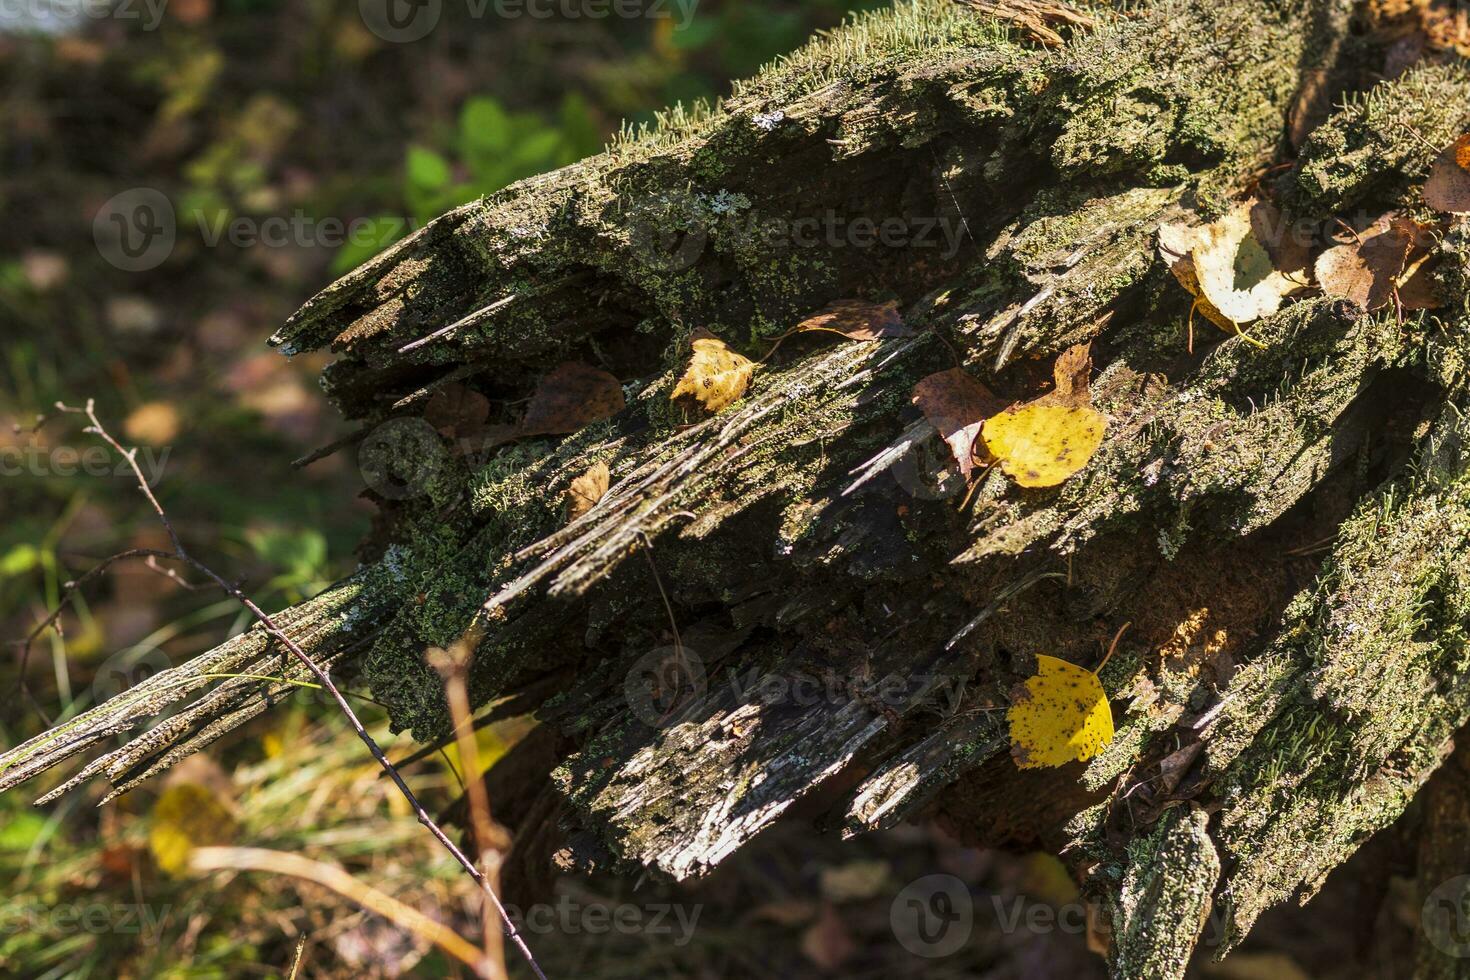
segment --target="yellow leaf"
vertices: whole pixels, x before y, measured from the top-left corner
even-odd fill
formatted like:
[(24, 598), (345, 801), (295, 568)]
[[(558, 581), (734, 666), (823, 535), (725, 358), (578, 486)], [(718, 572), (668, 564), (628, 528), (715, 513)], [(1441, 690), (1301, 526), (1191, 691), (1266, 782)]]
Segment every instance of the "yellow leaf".
[(170, 402), (156, 401), (143, 404), (132, 412), (124, 421), (124, 432), (129, 440), (154, 446), (164, 446), (174, 441), (179, 435), (182, 425), (182, 420), (178, 409)]
[(234, 818), (215, 794), (204, 786), (196, 783), (178, 783), (164, 791), (153, 807), (149, 841), (150, 849), (160, 869), (171, 875), (178, 874), (186, 869), (191, 851), (196, 847), (229, 843), (233, 833)]
[(1063, 660), (1046, 655), (1037, 655), (1038, 673), (1025, 681), (1023, 694), (1017, 697), (1007, 714), (1014, 758), (1020, 768), (1058, 767), (1073, 761), (1084, 761), (1095, 756), (1113, 739), (1115, 728), (1106, 694), (1094, 673)]
[(1212, 224), (1164, 224), (1159, 230), (1159, 251), (1182, 286), (1199, 300), (1199, 312), (1229, 332), (1237, 332), (1239, 324), (1247, 324), (1277, 311), (1288, 295), (1306, 284), (1308, 249), (1272, 205), (1263, 201), (1246, 201)]
[(1105, 418), (1092, 407), (1037, 403), (1014, 407), (987, 420), (982, 428), (982, 437), (989, 452), (998, 459), (1005, 472), (1023, 487), (1046, 487), (1058, 485), (1083, 468), (1101, 444), (1106, 426)]
[(729, 349), (725, 343), (707, 330), (699, 329), (691, 336), (693, 354), (688, 368), (671, 395), (671, 400), (686, 396), (692, 397), (710, 412), (718, 412), (740, 398), (746, 391), (756, 366), (751, 360)]

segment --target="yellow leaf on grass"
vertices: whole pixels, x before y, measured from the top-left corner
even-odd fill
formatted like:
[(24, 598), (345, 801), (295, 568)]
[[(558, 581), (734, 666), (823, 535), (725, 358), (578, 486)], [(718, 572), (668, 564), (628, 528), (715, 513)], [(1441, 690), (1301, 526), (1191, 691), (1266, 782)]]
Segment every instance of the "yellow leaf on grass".
[(1094, 757), (1113, 739), (1114, 729), (1111, 709), (1105, 692), (1095, 673), (1063, 660), (1046, 655), (1037, 655), (1038, 673), (1026, 680), (1023, 690), (1007, 712), (1013, 757), (1020, 768), (1058, 767), (1073, 761), (1083, 761)]
[(686, 396), (693, 398), (710, 412), (718, 412), (739, 399), (746, 391), (756, 366), (751, 360), (729, 349), (725, 343), (707, 330), (699, 329), (690, 337), (693, 351), (688, 368), (671, 395), (671, 400)]
[(177, 783), (163, 792), (153, 806), (148, 844), (160, 869), (171, 875), (183, 872), (187, 867), (191, 851), (196, 847), (227, 844), (233, 835), (234, 819), (218, 797), (205, 786), (195, 783)]

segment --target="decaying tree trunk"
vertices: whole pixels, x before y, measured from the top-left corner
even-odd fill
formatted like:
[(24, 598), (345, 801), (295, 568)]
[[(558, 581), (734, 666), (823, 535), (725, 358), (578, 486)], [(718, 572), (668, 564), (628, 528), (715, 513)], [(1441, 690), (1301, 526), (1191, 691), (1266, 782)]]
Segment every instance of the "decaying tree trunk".
[[(500, 715), (535, 711), (542, 725), (490, 774), (501, 818), (518, 825), (518, 874), (525, 882), (561, 866), (643, 867), (680, 878), (705, 873), (803, 799), (836, 799), (824, 821), (846, 836), (925, 816), (978, 845), (1040, 844), (1063, 851), (1111, 931), (1110, 960), (1122, 978), (1180, 977), (1211, 911), (1226, 924), (1225, 952), (1271, 904), (1311, 893), (1368, 835), (1397, 819), (1470, 716), (1470, 484), (1465, 477), (1468, 229), (1461, 223), (1437, 245), (1444, 309), (1403, 319), (1320, 297), (1297, 301), (1252, 328), (1259, 347), (1204, 324), (1186, 348), (1187, 298), (1155, 255), (1157, 226), (1259, 187), (1309, 227), (1413, 205), (1433, 154), (1466, 129), (1470, 75), (1459, 61), (1430, 58), (1384, 81), (1385, 41), (1355, 29), (1350, 0), (1229, 0), (1094, 6), (1091, 28), (1056, 23), (1067, 44), (1044, 48), (1020, 22), (940, 0), (925, 0), (861, 20), (770, 68), (713, 111), (676, 112), (597, 157), (456, 210), (316, 296), (272, 341), (287, 355), (330, 347), (327, 395), (368, 433), (359, 449), (384, 514), (361, 572), (284, 616), (305, 649), (340, 670), (357, 663), (376, 696), (422, 741), (446, 735), (443, 692), (422, 651), (457, 639), (483, 604), (489, 628), (474, 660), (473, 695)], [(1060, 350), (1091, 340), (1107, 440), (1086, 470), (1054, 490), (1020, 490), (993, 469), (972, 495), (935, 467), (945, 449), (909, 400), (915, 381), (956, 361), (1005, 397), (1030, 397)], [(100, 774), (123, 792), (264, 710), (287, 686), (201, 679), (202, 672), (300, 672), (253, 630), (0, 759), (0, 789), (127, 734), (56, 793)], [(1088, 764), (1023, 772), (1011, 761), (1003, 709), (1041, 651), (1087, 665), (1124, 622), (1133, 624), (1101, 676), (1119, 721), (1115, 742)], [(530, 439), (466, 456), (421, 420), (432, 393), (453, 382), (484, 394), (510, 419), (539, 376), (567, 358), (598, 364), (625, 381), (628, 409), (563, 439)], [(786, 340), (736, 406), (709, 418), (669, 403), (692, 328), (705, 327), (755, 358), (795, 322), (836, 298), (898, 298), (916, 337), (868, 343), (805, 335)], [(612, 490), (568, 525), (562, 495), (596, 461), (612, 468)], [(903, 232), (876, 243), (853, 223), (862, 217)], [(1426, 950), (1423, 976), (1455, 969)]]

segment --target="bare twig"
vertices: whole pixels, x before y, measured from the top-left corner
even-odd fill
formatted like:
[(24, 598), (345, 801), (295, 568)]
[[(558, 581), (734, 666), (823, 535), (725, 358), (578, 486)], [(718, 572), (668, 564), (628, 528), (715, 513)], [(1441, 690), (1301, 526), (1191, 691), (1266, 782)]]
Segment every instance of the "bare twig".
[(188, 553), (170, 519), (153, 492), (136, 460), (137, 451), (124, 448), (103, 426), (96, 414), (94, 401), (89, 399), (85, 407), (77, 408), (57, 403), (58, 412), (83, 415), (89, 423), (86, 432), (97, 436), (122, 456), (132, 471), (139, 488), (169, 537), (174, 553), (153, 552), (158, 556), (186, 564), (208, 578), (250, 612), (267, 635), (279, 642), (311, 673), (332, 698), (357, 735), (409, 804), (418, 820), (455, 859), (493, 903), (505, 930), (539, 980), (545, 980), (545, 976), (486, 877), (430, 816), (406, 782), (367, 730), (343, 694), (324, 670), (245, 593)]

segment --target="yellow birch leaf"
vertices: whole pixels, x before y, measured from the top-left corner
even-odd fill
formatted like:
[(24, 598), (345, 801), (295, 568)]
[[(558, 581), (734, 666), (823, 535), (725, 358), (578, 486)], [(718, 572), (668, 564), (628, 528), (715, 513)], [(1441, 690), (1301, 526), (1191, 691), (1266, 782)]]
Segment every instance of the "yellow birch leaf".
[(234, 820), (227, 808), (211, 790), (198, 783), (178, 783), (164, 790), (152, 809), (149, 846), (159, 868), (169, 875), (176, 875), (186, 870), (191, 852), (195, 847), (228, 844), (233, 834)]
[(1106, 419), (1091, 406), (1034, 403), (1013, 407), (986, 420), (981, 431), (985, 446), (998, 460), (1004, 471), (1022, 487), (1048, 487), (1058, 485), (1083, 468), (1101, 444), (1106, 426)]
[(671, 401), (684, 396), (692, 397), (711, 413), (718, 412), (739, 399), (746, 391), (756, 366), (751, 360), (729, 349), (725, 343), (707, 330), (699, 329), (691, 337), (693, 352), (689, 366), (671, 395)]
[(1037, 655), (1038, 673), (1025, 681), (1024, 686), (1007, 713), (1014, 761), (1021, 768), (1058, 767), (1074, 761), (1084, 761), (1095, 756), (1114, 738), (1114, 728), (1111, 710), (1105, 691), (1093, 672), (1049, 655)]

